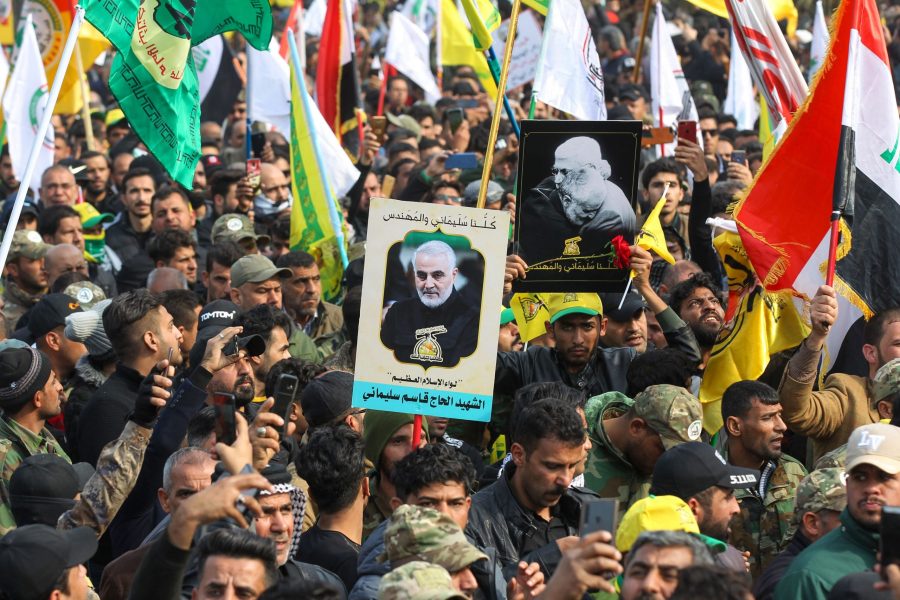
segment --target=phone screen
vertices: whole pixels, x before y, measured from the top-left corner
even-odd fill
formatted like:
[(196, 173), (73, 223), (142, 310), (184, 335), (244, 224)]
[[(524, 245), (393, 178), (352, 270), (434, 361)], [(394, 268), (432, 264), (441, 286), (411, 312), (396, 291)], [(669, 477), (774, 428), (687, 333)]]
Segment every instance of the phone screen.
[(589, 501), (583, 504), (581, 510), (581, 520), (579, 532), (579, 536), (583, 537), (597, 531), (609, 531), (615, 540), (617, 524), (618, 504), (618, 500), (614, 499), (599, 499)]
[(260, 186), (261, 178), (261, 160), (257, 158), (247, 160), (246, 167), (250, 185), (255, 189)]
[(679, 121), (677, 131), (679, 140), (688, 140), (694, 143), (697, 143), (697, 121)]
[(260, 158), (264, 149), (266, 141), (266, 136), (264, 132), (251, 133), (251, 144), (253, 155)]
[(882, 578), (884, 575), (884, 569), (887, 565), (894, 564), (900, 565), (900, 507), (892, 506), (883, 506), (880, 524), (880, 548), (882, 571)]
[(272, 412), (280, 416), (284, 419), (284, 424), (279, 435), (285, 435), (289, 419), (292, 404), (296, 396), (299, 383), (298, 379), (294, 376), (289, 374), (281, 374), (277, 381), (274, 393), (274, 398), (275, 402), (272, 408)]
[(379, 142), (383, 143), (385, 135), (387, 124), (387, 120), (385, 116), (375, 116), (370, 117), (370, 122), (373, 133), (379, 138)]
[(464, 113), (462, 108), (452, 108), (447, 111), (447, 117), (450, 128), (452, 134), (455, 134), (462, 122), (464, 118)]
[(742, 164), (746, 164), (746, 152), (743, 150), (733, 150), (731, 158), (731, 162), (739, 163)]
[(215, 422), (216, 441), (229, 445), (233, 444), (236, 439), (236, 409), (235, 398), (233, 394), (225, 393), (214, 393), (212, 400), (216, 415)]

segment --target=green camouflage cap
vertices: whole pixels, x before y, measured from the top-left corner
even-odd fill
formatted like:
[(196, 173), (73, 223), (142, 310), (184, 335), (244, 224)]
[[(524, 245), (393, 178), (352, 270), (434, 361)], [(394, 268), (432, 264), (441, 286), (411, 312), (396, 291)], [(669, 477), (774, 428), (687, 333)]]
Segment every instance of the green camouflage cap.
[(34, 260), (43, 258), (52, 245), (45, 243), (40, 235), (37, 231), (29, 230), (17, 230), (14, 234), (7, 260), (7, 262), (20, 257), (25, 257)]
[(393, 570), (384, 576), (381, 580), (377, 596), (377, 600), (465, 600), (465, 596), (455, 589), (450, 574), (440, 566), (421, 561), (414, 561)]
[(877, 402), (900, 390), (900, 358), (895, 358), (878, 369), (873, 381), (873, 401)]
[(258, 254), (250, 254), (242, 257), (233, 264), (231, 268), (231, 287), (236, 288), (246, 283), (259, 283), (270, 279), (276, 277), (283, 279), (291, 276), (292, 272), (287, 268), (278, 268), (265, 256)]
[(661, 384), (649, 387), (635, 396), (633, 409), (636, 415), (645, 420), (652, 429), (658, 433), (666, 450), (683, 443), (699, 441), (702, 430), (702, 410), (700, 401), (684, 388), (667, 384)]
[(211, 239), (214, 244), (229, 241), (236, 243), (249, 238), (260, 243), (268, 243), (269, 237), (265, 235), (260, 235), (256, 234), (253, 224), (246, 215), (234, 214), (224, 214), (217, 219), (214, 223), (211, 232)]
[(378, 557), (382, 561), (386, 559), (395, 567), (417, 560), (423, 560), (439, 565), (452, 573), (464, 569), (476, 561), (489, 558), (468, 541), (459, 526), (448, 516), (433, 509), (409, 505), (401, 505), (392, 515), (384, 534), (385, 552)]
[(803, 478), (797, 488), (795, 502), (795, 507), (793, 519), (797, 525), (805, 512), (810, 512), (814, 513), (827, 509), (841, 512), (846, 506), (847, 502), (845, 482), (845, 471), (841, 468), (821, 468), (813, 471)]

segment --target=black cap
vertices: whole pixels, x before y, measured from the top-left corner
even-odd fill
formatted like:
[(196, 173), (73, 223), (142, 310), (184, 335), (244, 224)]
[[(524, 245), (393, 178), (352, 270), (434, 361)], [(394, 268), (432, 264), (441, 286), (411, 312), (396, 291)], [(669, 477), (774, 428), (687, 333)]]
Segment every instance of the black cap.
[[(4, 202), (2, 212), (0, 212), (0, 226), (6, 227), (9, 223), (14, 205), (14, 194)], [(36, 205), (32, 199), (26, 198), (23, 203), (21, 211), (20, 217), (29, 214), (38, 217), (39, 211)]]
[(10, 504), (16, 523), (20, 525), (38, 523), (55, 526), (60, 515), (74, 506), (74, 499), (94, 473), (94, 469), (87, 463), (69, 464), (64, 458), (51, 454), (37, 454), (26, 458), (11, 476), (9, 486)]
[(652, 478), (650, 493), (654, 495), (674, 495), (686, 501), (697, 494), (713, 486), (718, 486), (731, 489), (745, 489), (757, 487), (761, 473), (756, 470), (736, 467), (727, 463), (717, 450), (702, 442), (688, 442), (676, 446), (664, 452), (655, 465)]
[(626, 296), (620, 309), (619, 305), (622, 300), (622, 294), (618, 293), (606, 293), (600, 295), (604, 309), (604, 316), (614, 321), (619, 322), (630, 321), (647, 307), (641, 295), (635, 292), (629, 292)]
[(636, 84), (623, 85), (619, 90), (619, 98), (623, 100), (636, 100), (639, 98), (644, 98), (645, 100), (649, 100), (649, 96), (644, 87)]
[(198, 317), (198, 332), (210, 327), (218, 327), (219, 331), (231, 325), (234, 319), (240, 312), (239, 307), (231, 301), (225, 300), (215, 300), (204, 306)]
[(310, 428), (318, 427), (330, 423), (351, 409), (353, 382), (353, 375), (343, 371), (327, 371), (310, 381), (303, 391), (300, 398), (300, 406)]
[(49, 597), (55, 583), (68, 568), (87, 562), (96, 553), (98, 541), (95, 532), (90, 528), (82, 527), (66, 530), (59, 530), (46, 525), (35, 524), (19, 527), (0, 538), (0, 579), (3, 583), (3, 592), (12, 600), (30, 600)]
[(83, 312), (77, 300), (65, 294), (56, 293), (44, 296), (29, 312), (28, 329), (35, 340), (51, 331), (57, 327), (65, 326), (67, 316), (77, 312)]

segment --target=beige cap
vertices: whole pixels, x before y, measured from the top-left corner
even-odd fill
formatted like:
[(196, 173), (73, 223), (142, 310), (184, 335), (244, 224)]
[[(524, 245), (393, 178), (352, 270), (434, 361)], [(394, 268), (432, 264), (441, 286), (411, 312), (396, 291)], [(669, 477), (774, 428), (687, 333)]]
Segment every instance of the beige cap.
[(900, 473), (900, 428), (888, 424), (875, 423), (855, 428), (848, 441), (847, 450), (846, 472), (850, 472), (858, 465), (869, 464), (891, 475)]

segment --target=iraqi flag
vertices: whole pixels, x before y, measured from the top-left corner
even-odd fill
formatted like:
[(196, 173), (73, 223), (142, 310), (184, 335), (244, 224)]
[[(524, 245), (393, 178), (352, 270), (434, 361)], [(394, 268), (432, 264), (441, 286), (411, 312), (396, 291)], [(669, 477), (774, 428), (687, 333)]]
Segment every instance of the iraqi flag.
[(327, 9), (319, 49), (319, 56), (316, 77), (316, 99), (319, 109), (326, 121), (340, 139), (342, 135), (357, 126), (357, 118), (356, 109), (361, 106), (360, 92), (354, 51), (355, 47), (352, 22), (352, 5), (350, 0), (328, 0)]
[(837, 356), (843, 332), (860, 316), (898, 305), (894, 285), (900, 275), (900, 255), (896, 250), (900, 241), (900, 156), (898, 140), (900, 125), (888, 57), (876, 6), (872, 0), (851, 0), (842, 2), (835, 16), (835, 26), (827, 60), (820, 70), (805, 104), (798, 110), (782, 141), (735, 212), (741, 238), (760, 281), (769, 291), (792, 288), (811, 297), (825, 278), (829, 245), (830, 214), (843, 205), (842, 241), (839, 248), (835, 285), (839, 293), (839, 320), (829, 337), (829, 359)]
[(222, 123), (230, 113), (243, 87), (243, 82), (234, 65), (234, 58), (222, 35), (218, 35), (210, 38), (204, 42), (192, 48), (193, 59), (197, 70), (201, 108), (201, 120)]

